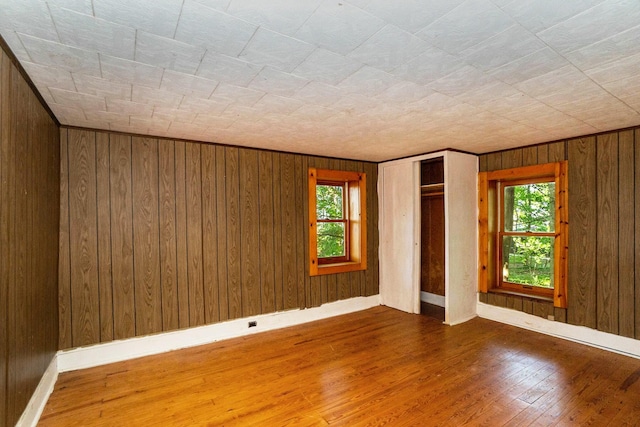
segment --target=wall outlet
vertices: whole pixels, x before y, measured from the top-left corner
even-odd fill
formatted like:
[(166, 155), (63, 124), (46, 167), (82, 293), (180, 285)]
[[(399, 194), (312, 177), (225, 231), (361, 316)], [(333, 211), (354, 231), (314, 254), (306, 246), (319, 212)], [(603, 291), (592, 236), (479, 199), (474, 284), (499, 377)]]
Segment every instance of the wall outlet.
[(248, 323), (248, 327), (250, 328), (252, 327), (256, 327), (257, 325), (257, 321), (249, 321)]

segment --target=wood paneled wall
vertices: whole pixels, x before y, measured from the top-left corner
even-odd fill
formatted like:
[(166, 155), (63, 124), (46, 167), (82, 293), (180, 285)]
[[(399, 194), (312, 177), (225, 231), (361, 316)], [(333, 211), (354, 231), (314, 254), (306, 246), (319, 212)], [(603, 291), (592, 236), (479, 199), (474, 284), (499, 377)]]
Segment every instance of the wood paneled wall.
[(0, 426), (14, 426), (21, 415), (57, 349), (58, 339), (57, 284), (59, 207), (59, 128), (41, 104), (6, 52), (0, 48), (0, 356)]
[(550, 314), (555, 315), (555, 320), (588, 327), (613, 334), (640, 339), (640, 128), (636, 128), (565, 141), (499, 152), (480, 156), (480, 169), (485, 171), (564, 160), (569, 161), (569, 223), (568, 306), (567, 310), (555, 309), (548, 303), (543, 303), (524, 298), (492, 294), (481, 294), (482, 301), (519, 310), (546, 317)]
[[(377, 164), (339, 160), (182, 141), (141, 137), (62, 127), (61, 132), (61, 151), (60, 298), (60, 345), (62, 349), (190, 327), (283, 310), (318, 306), (326, 302), (378, 294), (377, 229)], [(307, 167), (329, 168), (362, 171), (368, 174), (368, 249), (369, 269), (365, 271), (309, 278), (307, 260)]]

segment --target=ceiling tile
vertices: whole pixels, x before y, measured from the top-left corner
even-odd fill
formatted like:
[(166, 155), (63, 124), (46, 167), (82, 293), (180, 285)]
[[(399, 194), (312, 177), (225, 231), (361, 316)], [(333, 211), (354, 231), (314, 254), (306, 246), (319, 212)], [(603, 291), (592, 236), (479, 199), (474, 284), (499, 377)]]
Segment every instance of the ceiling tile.
[(193, 97), (184, 97), (179, 107), (179, 109), (201, 114), (212, 114), (217, 115), (222, 114), (229, 105), (228, 100), (218, 100), (214, 99), (212, 100)]
[(194, 74), (200, 65), (205, 52), (204, 48), (185, 43), (169, 38), (159, 36), (139, 30), (137, 34), (135, 48), (135, 60), (147, 64), (189, 74)]
[(345, 55), (357, 47), (379, 30), (385, 25), (384, 21), (364, 11), (345, 2), (337, 2), (330, 0), (325, 0), (295, 34), (297, 38), (337, 53)]
[(417, 36), (450, 53), (457, 54), (491, 37), (504, 31), (516, 22), (488, 0), (468, 0), (441, 18), (417, 33)]
[(244, 49), (238, 56), (238, 58), (256, 65), (268, 66), (282, 71), (291, 72), (307, 58), (315, 48), (313, 45), (301, 41), (266, 29), (259, 28)]
[(419, 84), (427, 84), (463, 68), (467, 65), (462, 59), (449, 54), (438, 48), (430, 47), (425, 52), (409, 62), (396, 68), (390, 73), (398, 77), (409, 80)]
[(6, 31), (12, 31), (54, 41), (59, 41), (57, 33), (52, 20), (46, 3), (41, 0), (31, 0), (9, 1), (4, 0), (0, 2), (2, 13), (0, 13), (0, 26), (3, 36)]
[(133, 60), (136, 33), (133, 28), (117, 24), (63, 8), (51, 7), (51, 12), (61, 43), (91, 51), (98, 51), (108, 55)]
[(192, 96), (202, 98), (209, 98), (219, 83), (218, 81), (208, 79), (187, 74), (177, 72), (169, 70), (165, 70), (163, 74), (160, 89), (188, 96)]
[(250, 88), (256, 90), (282, 96), (291, 96), (299, 89), (307, 84), (308, 80), (299, 77), (266, 67), (256, 76), (248, 86)]
[(458, 70), (427, 85), (434, 90), (450, 96), (457, 96), (469, 91), (480, 88), (486, 84), (497, 81), (495, 79), (486, 74), (474, 67), (468, 65)]
[(100, 65), (97, 53), (34, 37), (21, 34), (20, 39), (28, 54), (32, 61), (38, 64), (71, 72), (77, 72), (91, 75), (100, 76)]
[(540, 76), (569, 65), (571, 64), (564, 58), (548, 47), (546, 47), (526, 56), (506, 64), (496, 69), (489, 72), (491, 76), (508, 84), (514, 84)]
[(143, 85), (148, 87), (159, 88), (163, 72), (162, 68), (114, 57), (101, 55), (100, 60), (103, 78), (124, 83), (130, 83), (136, 85)]
[(220, 83), (215, 90), (211, 98), (220, 98), (236, 104), (247, 106), (252, 106), (266, 94), (264, 92), (246, 88), (228, 84)]
[(45, 66), (29, 62), (23, 61), (22, 65), (32, 81), (37, 82), (39, 85), (47, 87), (54, 87), (62, 89), (74, 91), (76, 88), (74, 81), (70, 72), (56, 67)]
[(426, 42), (415, 36), (393, 25), (387, 25), (371, 37), (350, 53), (348, 57), (376, 68), (389, 72), (426, 51), (429, 47)]
[(511, 0), (504, 5), (503, 4), (502, 9), (516, 20), (521, 25), (534, 33), (542, 31), (583, 12), (598, 4), (603, 2), (603, 0), (574, 0), (568, 1), (546, 0)]
[(200, 66), (196, 74), (207, 79), (226, 82), (241, 86), (247, 86), (258, 74), (263, 67), (244, 61), (224, 55), (207, 52), (204, 57)]
[(343, 97), (343, 91), (334, 86), (319, 82), (311, 82), (296, 92), (292, 97), (305, 103), (308, 103), (330, 107)]
[(197, 113), (171, 108), (164, 107), (160, 107), (156, 106), (153, 111), (152, 117), (168, 121), (177, 122), (183, 124), (190, 124), (194, 121), (197, 116)]
[(184, 96), (157, 89), (138, 85), (134, 85), (132, 91), (132, 101), (134, 102), (169, 108), (178, 108)]
[(640, 69), (640, 54), (636, 54), (619, 60), (602, 65), (587, 71), (586, 74), (595, 81), (600, 84), (604, 84), (609, 82), (632, 77), (638, 74), (638, 70)]
[(363, 67), (341, 82), (338, 87), (349, 93), (359, 93), (363, 95), (371, 97), (377, 95), (386, 90), (398, 82), (397, 78), (380, 70), (367, 66)]
[(581, 70), (587, 70), (598, 67), (610, 62), (620, 60), (626, 57), (640, 53), (640, 26), (637, 26), (621, 33), (617, 34), (612, 37), (569, 53), (566, 56), (568, 60)]
[(231, 14), (248, 22), (257, 23), (260, 27), (287, 35), (293, 35), (311, 15), (320, 4), (322, 0), (272, 0), (268, 1), (242, 0), (232, 0), (226, 9), (227, 13)]
[(124, 115), (129, 116), (134, 114), (141, 115), (145, 114), (150, 118), (153, 112), (153, 105), (140, 103), (124, 100), (107, 98), (106, 101), (107, 107), (107, 111), (112, 112), (118, 112)]
[(362, 63), (324, 49), (316, 49), (299, 65), (293, 70), (293, 74), (311, 80), (315, 80), (329, 84), (336, 85), (345, 78), (362, 67)]
[(139, 29), (166, 37), (173, 37), (175, 33), (182, 6), (182, 2), (173, 0), (93, 0), (93, 6), (95, 17)]
[(62, 124), (70, 125), (77, 122), (86, 120), (86, 118), (83, 110), (81, 109), (69, 106), (57, 104), (53, 102), (48, 104), (52, 111), (60, 122)]
[(92, 0), (46, 0), (49, 6), (65, 8), (71, 10), (88, 15), (93, 15), (93, 9)]
[(301, 107), (304, 104), (300, 101), (289, 98), (279, 96), (270, 94), (267, 94), (254, 104), (254, 108), (263, 112), (264, 113), (287, 114), (292, 113)]
[(560, 53), (568, 53), (585, 47), (615, 35), (628, 29), (637, 26), (640, 21), (640, 3), (636, 0), (607, 0), (582, 13), (537, 34), (538, 36), (552, 48)]
[(371, 0), (364, 8), (373, 14), (391, 23), (404, 30), (415, 33), (443, 16), (461, 4), (464, 0), (407, 0), (403, 1), (401, 7), (395, 2), (386, 0)]
[(232, 16), (191, 1), (185, 0), (183, 8), (175, 35), (175, 39), (216, 52), (232, 56), (239, 55), (258, 27), (245, 21), (240, 20)]
[(127, 100), (131, 100), (132, 87), (131, 84), (115, 82), (97, 77), (84, 75), (85, 74), (73, 74), (73, 79), (78, 92), (107, 98), (111, 98)]
[(375, 97), (382, 102), (393, 102), (403, 104), (419, 100), (434, 93), (434, 91), (428, 87), (411, 82), (403, 81), (392, 86)]
[(50, 88), (50, 91), (56, 103), (85, 110), (106, 110), (106, 105), (105, 98), (103, 97), (79, 93), (75, 91), (71, 91), (55, 88)]
[(504, 31), (466, 50), (461, 53), (469, 63), (485, 71), (490, 71), (504, 65), (512, 62), (535, 52), (545, 47), (544, 43), (527, 30), (518, 25), (513, 25)]

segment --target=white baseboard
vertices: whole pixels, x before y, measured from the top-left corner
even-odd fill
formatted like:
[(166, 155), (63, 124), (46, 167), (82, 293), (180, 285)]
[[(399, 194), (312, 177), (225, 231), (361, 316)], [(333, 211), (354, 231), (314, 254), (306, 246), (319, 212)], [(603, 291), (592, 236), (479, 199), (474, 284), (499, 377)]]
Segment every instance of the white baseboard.
[(445, 307), (445, 296), (443, 296), (423, 291), (421, 291), (420, 296), (420, 300), (427, 303), (441, 307)]
[(603, 332), (582, 326), (577, 326), (545, 319), (518, 311), (478, 302), (477, 307), (477, 313), (479, 317), (507, 324), (580, 343), (640, 359), (640, 342), (634, 339)]
[[(57, 368), (59, 372), (64, 372), (87, 368), (166, 352), (210, 343), (222, 340), (301, 324), (317, 320), (363, 310), (380, 305), (381, 301), (379, 294), (368, 297), (358, 297), (325, 304), (319, 307), (286, 311), (238, 319), (204, 326), (105, 343), (58, 352), (57, 359)], [(257, 326), (249, 328), (247, 324), (251, 321), (257, 322)]]
[(58, 377), (57, 360), (57, 355), (54, 356), (48, 367), (42, 377), (38, 385), (21, 416), (16, 425), (16, 427), (35, 427), (38, 422), (46, 404), (53, 390)]

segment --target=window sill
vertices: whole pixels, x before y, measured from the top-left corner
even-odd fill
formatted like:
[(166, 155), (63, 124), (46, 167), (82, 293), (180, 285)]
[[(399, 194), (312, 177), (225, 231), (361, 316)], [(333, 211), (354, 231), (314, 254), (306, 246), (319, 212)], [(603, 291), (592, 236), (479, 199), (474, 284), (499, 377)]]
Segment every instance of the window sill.
[(554, 298), (551, 296), (545, 296), (514, 291), (493, 288), (488, 290), (488, 293), (516, 296), (530, 299), (535, 300), (547, 302), (554, 302)]
[(357, 271), (366, 270), (366, 264), (362, 262), (342, 262), (338, 263), (335, 263), (318, 265), (315, 269), (311, 269), (310, 275), (313, 276), (342, 273)]

